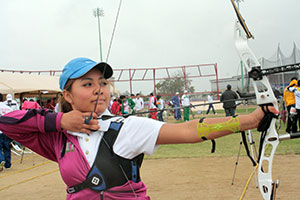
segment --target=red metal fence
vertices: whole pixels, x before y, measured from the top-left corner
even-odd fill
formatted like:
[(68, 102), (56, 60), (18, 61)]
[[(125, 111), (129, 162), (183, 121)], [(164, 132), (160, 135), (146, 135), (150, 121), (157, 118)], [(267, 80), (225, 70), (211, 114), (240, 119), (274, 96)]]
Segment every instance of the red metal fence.
[[(217, 94), (217, 98), (219, 99), (219, 92), (218, 73), (217, 64), (216, 63), (212, 64), (204, 64), (183, 66), (171, 67), (146, 68), (140, 68), (118, 69), (114, 69), (114, 75), (111, 81), (115, 84), (127, 82), (130, 87), (124, 86), (128, 88), (130, 93), (134, 93), (133, 88), (134, 82), (152, 82), (154, 95), (156, 93), (156, 89), (155, 85), (160, 81), (169, 79), (180, 78), (184, 79), (185, 83), (185, 89), (187, 89), (187, 79), (199, 80), (200, 78), (204, 78), (211, 77), (216, 80), (216, 85), (217, 91), (210, 91)], [(23, 73), (34, 74), (42, 74), (46, 75), (47, 74), (51, 76), (59, 76), (62, 71), (60, 70), (43, 70), (39, 71), (19, 70), (10, 70), (0, 69), (1, 72)], [(197, 90), (192, 94), (200, 94), (205, 92)], [(165, 94), (168, 95), (173, 95), (171, 94)]]

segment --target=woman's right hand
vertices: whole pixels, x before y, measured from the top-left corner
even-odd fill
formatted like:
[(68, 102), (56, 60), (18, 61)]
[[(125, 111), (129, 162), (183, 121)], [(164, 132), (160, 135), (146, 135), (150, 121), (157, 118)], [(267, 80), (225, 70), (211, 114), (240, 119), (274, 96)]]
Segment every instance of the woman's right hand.
[(90, 116), (91, 115), (90, 111), (89, 113), (83, 113), (76, 110), (74, 110), (63, 114), (61, 120), (61, 128), (69, 131), (76, 132), (86, 133), (89, 134), (96, 130), (97, 130), (101, 127), (98, 124), (97, 117), (98, 117), (96, 113), (93, 112), (93, 117), (90, 121), (89, 124), (85, 124), (85, 118)]

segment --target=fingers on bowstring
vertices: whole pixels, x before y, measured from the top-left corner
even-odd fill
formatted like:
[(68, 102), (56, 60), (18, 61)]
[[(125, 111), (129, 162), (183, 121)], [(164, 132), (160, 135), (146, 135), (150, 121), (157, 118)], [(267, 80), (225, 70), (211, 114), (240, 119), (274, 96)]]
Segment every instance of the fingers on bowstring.
[(95, 119), (99, 118), (98, 117), (98, 116), (94, 111), (92, 114), (92, 118)]
[(88, 115), (90, 116), (83, 116), (83, 123), (86, 124), (92, 125), (97, 124), (98, 124), (97, 118), (92, 117), (94, 116)]
[(81, 113), (83, 114), (83, 118), (90, 117), (92, 113), (92, 117), (94, 119), (97, 119), (98, 116), (97, 113), (94, 112), (90, 113), (92, 112), (84, 112), (86, 113)]

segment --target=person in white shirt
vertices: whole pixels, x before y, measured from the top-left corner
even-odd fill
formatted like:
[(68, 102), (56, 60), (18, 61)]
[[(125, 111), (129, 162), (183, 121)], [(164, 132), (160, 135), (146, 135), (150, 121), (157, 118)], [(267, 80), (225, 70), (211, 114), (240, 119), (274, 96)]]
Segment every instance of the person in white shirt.
[(144, 102), (143, 98), (141, 98), (139, 93), (137, 93), (136, 96), (135, 100), (134, 98), (135, 104), (135, 105), (134, 109), (136, 113), (138, 112), (142, 112), (144, 108)]
[(12, 108), (12, 110), (19, 110), (20, 108), (18, 103), (16, 103), (18, 102), (14, 100), (11, 94), (7, 94), (6, 97), (6, 101), (4, 103), (8, 106)]
[(161, 97), (161, 95), (157, 95), (157, 106), (159, 111), (158, 112), (157, 116), (159, 121), (160, 121), (164, 122), (163, 115), (162, 115), (164, 111), (165, 103), (165, 102)]
[(210, 111), (211, 108), (212, 110), (212, 111), (215, 115), (216, 113), (214, 107), (212, 103), (213, 103), (213, 97), (209, 95), (207, 97), (209, 105), (208, 109), (206, 113), (206, 115), (208, 115)]
[[(10, 168), (11, 166), (11, 147), (10, 143), (12, 140), (4, 134), (2, 133), (4, 132), (0, 131), (0, 172), (3, 171), (4, 167), (6, 168)], [(3, 102), (3, 96), (0, 92), (0, 116), (4, 115), (12, 111), (13, 111), (13, 109), (7, 105), (5, 104), (7, 103)]]
[(184, 121), (189, 121), (190, 109), (190, 102), (187, 90), (184, 90), (184, 93), (181, 99), (182, 105), (184, 108), (183, 113), (184, 117)]
[(152, 94), (154, 93), (150, 93), (149, 104), (149, 112), (150, 110), (149, 114), (149, 118), (156, 119), (157, 117), (157, 112), (153, 112), (157, 110), (157, 104), (156, 106), (157, 102), (157, 98)]

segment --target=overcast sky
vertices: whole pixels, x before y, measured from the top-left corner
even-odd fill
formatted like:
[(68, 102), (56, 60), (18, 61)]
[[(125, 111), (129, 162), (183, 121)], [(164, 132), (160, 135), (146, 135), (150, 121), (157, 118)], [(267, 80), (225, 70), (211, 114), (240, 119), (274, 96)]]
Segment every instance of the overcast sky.
[[(219, 77), (230, 77), (239, 73), (239, 58), (236, 52), (233, 39), (233, 29), (236, 16), (229, 0), (123, 0), (120, 14), (110, 56), (108, 62), (115, 68), (135, 68), (190, 65), (206, 63), (218, 63)], [(47, 70), (61, 70), (68, 61), (76, 57), (89, 57), (99, 62), (99, 49), (97, 19), (93, 15), (93, 9), (98, 7), (103, 9), (105, 15), (101, 20), (101, 28), (103, 56), (106, 56), (119, 3), (119, 0), (6, 0), (0, 0), (0, 69)], [(279, 44), (283, 51), (287, 56), (291, 53), (294, 41), (300, 49), (300, 0), (245, 0), (239, 4), (241, 12), (255, 40), (250, 40), (250, 46), (258, 58), (263, 57), (271, 57)]]

